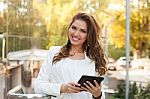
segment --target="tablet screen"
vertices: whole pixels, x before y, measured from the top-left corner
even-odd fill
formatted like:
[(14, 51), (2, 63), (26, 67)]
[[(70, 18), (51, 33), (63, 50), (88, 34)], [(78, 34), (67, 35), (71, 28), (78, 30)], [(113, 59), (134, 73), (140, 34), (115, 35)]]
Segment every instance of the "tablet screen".
[(96, 76), (92, 76), (84, 75), (79, 79), (78, 83), (82, 85), (80, 86), (84, 86), (85, 87), (83, 83), (87, 83), (85, 82), (88, 81), (94, 85), (95, 86), (94, 80), (96, 80), (98, 83), (99, 85), (101, 83), (104, 78), (105, 77)]

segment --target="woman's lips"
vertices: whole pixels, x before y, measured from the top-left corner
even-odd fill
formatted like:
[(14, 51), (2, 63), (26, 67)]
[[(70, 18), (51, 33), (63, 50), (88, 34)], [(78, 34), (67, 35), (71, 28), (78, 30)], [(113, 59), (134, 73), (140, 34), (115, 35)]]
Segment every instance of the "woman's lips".
[(79, 38), (72, 36), (72, 40), (75, 41), (81, 40)]

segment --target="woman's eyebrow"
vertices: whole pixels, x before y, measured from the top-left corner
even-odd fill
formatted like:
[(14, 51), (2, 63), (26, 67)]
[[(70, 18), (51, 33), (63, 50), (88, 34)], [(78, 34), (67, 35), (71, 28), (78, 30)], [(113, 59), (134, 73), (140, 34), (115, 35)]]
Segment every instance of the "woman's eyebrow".
[(78, 27), (76, 26), (72, 24), (73, 27)]
[(87, 31), (87, 29), (79, 27), (78, 27), (75, 25), (73, 23), (71, 27), (76, 27), (80, 29), (81, 30)]
[(84, 29), (80, 28), (80, 30), (87, 31), (87, 29)]

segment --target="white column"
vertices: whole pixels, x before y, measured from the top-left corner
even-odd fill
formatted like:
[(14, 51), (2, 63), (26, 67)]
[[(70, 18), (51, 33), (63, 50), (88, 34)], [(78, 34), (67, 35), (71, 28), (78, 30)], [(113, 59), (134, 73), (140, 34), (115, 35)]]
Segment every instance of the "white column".
[(126, 99), (128, 99), (129, 95), (129, 76), (128, 71), (129, 65), (129, 61), (130, 57), (129, 59), (130, 54), (129, 56), (129, 52), (130, 48), (129, 50), (130, 46), (130, 0), (126, 0), (126, 61), (127, 59), (126, 64)]

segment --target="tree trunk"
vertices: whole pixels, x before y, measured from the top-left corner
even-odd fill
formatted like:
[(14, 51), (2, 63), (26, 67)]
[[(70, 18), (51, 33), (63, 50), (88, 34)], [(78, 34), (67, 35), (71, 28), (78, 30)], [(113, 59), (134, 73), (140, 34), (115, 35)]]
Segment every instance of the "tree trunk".
[(140, 57), (139, 50), (134, 50), (133, 53), (133, 59), (136, 59)]

